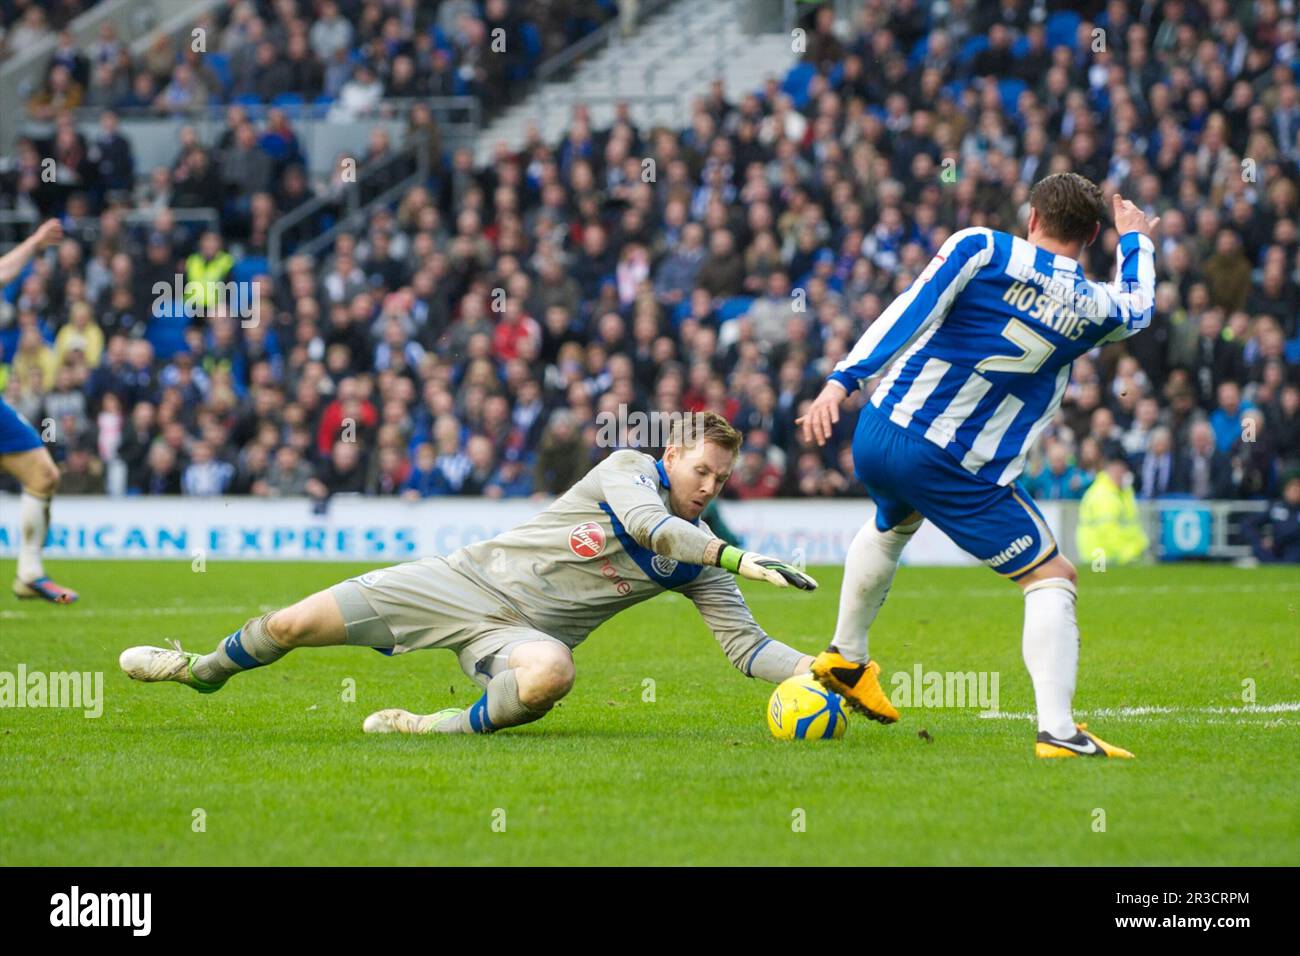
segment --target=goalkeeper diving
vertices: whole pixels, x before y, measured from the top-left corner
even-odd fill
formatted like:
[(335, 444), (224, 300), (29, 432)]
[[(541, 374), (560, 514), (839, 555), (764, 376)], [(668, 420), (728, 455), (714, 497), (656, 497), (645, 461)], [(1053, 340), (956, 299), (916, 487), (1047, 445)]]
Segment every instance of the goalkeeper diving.
[(809, 670), (813, 658), (765, 634), (747, 607), (733, 575), (812, 592), (817, 582), (794, 566), (726, 544), (699, 518), (732, 474), (742, 436), (720, 416), (709, 411), (677, 420), (661, 460), (628, 448), (614, 452), (541, 513), (512, 530), (444, 556), (412, 561), (355, 576), (285, 608), (250, 619), (207, 654), (150, 646), (130, 647), (119, 656), (122, 669), (135, 680), (178, 682), (206, 694), (219, 690), (235, 675), (272, 664), (296, 648), (356, 645), (396, 654), (432, 647), (454, 651), (464, 672), (485, 689), (473, 706), (421, 715), (398, 709), (381, 710), (367, 717), (363, 730), (376, 733), (486, 733), (539, 720), (572, 688), (575, 677), (574, 650), (597, 627), (622, 610), (670, 590), (691, 599), (733, 665), (744, 674), (776, 683)]

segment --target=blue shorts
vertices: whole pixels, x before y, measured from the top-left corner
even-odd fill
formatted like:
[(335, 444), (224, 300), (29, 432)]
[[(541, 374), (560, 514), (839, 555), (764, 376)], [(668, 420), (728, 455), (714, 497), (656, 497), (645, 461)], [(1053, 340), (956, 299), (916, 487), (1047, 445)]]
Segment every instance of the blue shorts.
[(876, 526), (883, 531), (903, 522), (914, 510), (932, 522), (964, 550), (1007, 577), (1016, 580), (1058, 553), (1055, 539), (1029, 494), (1019, 485), (1000, 486), (967, 472), (950, 454), (938, 446), (893, 424), (872, 405), (867, 404), (860, 414), (853, 441), (854, 470), (877, 504)]
[(34, 428), (0, 397), (0, 454), (10, 454), (24, 452), (43, 447), (43, 442)]

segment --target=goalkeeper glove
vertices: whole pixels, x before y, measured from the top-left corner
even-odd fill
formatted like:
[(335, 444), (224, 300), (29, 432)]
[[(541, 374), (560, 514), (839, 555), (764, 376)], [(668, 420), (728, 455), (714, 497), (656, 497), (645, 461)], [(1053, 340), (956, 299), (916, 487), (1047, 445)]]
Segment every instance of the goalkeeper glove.
[(750, 579), (764, 581), (783, 588), (792, 585), (801, 589), (811, 591), (817, 588), (817, 582), (810, 576), (791, 565), (776, 559), (727, 545), (718, 552), (717, 564), (726, 570)]

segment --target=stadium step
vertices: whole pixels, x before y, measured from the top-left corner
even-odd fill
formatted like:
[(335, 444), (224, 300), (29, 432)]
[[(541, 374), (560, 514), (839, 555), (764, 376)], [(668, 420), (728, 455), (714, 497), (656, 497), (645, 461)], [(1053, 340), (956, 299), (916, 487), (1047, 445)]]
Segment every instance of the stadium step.
[(644, 20), (631, 37), (615, 38), (594, 56), (578, 65), (567, 78), (546, 83), (520, 103), (507, 110), (478, 135), (474, 150), (480, 162), (488, 162), (495, 144), (504, 141), (512, 150), (522, 147), (534, 125), (547, 143), (556, 143), (566, 134), (575, 105), (586, 105), (596, 129), (611, 123), (619, 100), (627, 101), (633, 120), (639, 124), (668, 123), (682, 127), (689, 122), (691, 99), (705, 93), (714, 79), (721, 78), (732, 101), (759, 88), (769, 74), (781, 78), (797, 60), (787, 33), (745, 33), (745, 0), (714, 0), (706, 5), (690, 0), (679, 0)]

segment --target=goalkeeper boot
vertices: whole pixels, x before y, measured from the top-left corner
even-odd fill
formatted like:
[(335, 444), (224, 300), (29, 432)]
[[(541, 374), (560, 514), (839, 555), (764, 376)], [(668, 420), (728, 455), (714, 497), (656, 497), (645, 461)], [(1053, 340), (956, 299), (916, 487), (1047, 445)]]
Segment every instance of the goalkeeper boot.
[(822, 686), (842, 696), (853, 709), (871, 719), (884, 723), (893, 723), (899, 719), (899, 713), (886, 696), (879, 683), (880, 665), (874, 661), (869, 661), (865, 664), (849, 661), (832, 645), (814, 659), (811, 670), (814, 677)]
[(201, 693), (213, 693), (222, 688), (227, 681), (209, 683), (198, 679), (193, 673), (193, 663), (203, 655), (182, 650), (178, 641), (173, 641), (174, 649), (149, 646), (137, 646), (126, 649), (119, 657), (119, 666), (132, 679), (144, 682), (158, 682), (169, 681), (183, 684)]
[(419, 715), (400, 709), (395, 708), (382, 710), (372, 714), (364, 720), (363, 729), (365, 733), (392, 733), (425, 734), (434, 732), (436, 725), (449, 718), (461, 713), (464, 708), (447, 708), (425, 715)]
[(1081, 756), (1100, 756), (1118, 758), (1134, 758), (1134, 754), (1122, 748), (1109, 744), (1093, 734), (1086, 732), (1087, 724), (1077, 724), (1078, 733), (1067, 739), (1057, 738), (1044, 731), (1039, 732), (1036, 743), (1036, 756), (1040, 758), (1071, 758)]

